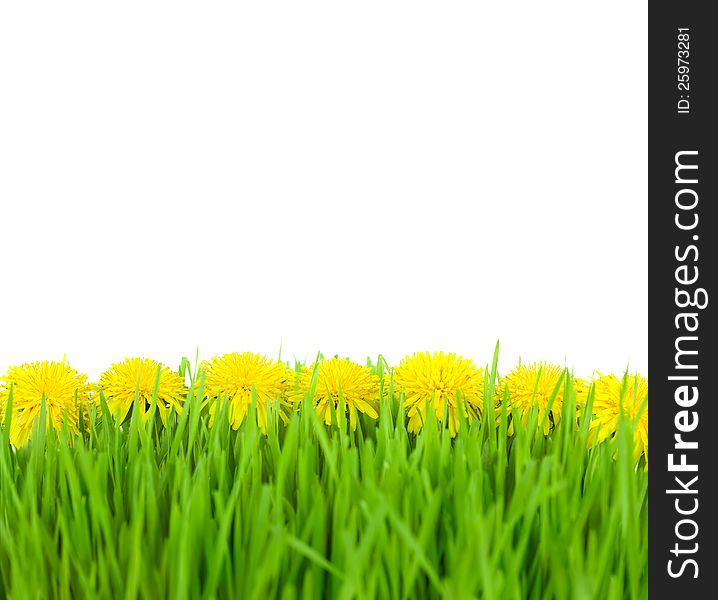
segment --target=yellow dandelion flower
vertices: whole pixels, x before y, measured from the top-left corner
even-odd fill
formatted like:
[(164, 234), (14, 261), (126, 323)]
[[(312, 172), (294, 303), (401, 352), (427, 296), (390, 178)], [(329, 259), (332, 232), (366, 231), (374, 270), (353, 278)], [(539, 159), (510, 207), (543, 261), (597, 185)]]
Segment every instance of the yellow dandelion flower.
[(287, 395), (292, 383), (292, 372), (285, 365), (259, 354), (249, 352), (241, 353), (234, 352), (202, 362), (201, 367), (205, 372), (205, 397), (210, 403), (210, 423), (214, 423), (214, 417), (217, 410), (226, 399), (229, 404), (229, 421), (234, 430), (238, 429), (247, 414), (253, 398), (253, 389), (256, 399), (257, 421), (261, 430), (266, 434), (267, 428), (267, 403), (273, 408), (279, 400), (279, 415), (286, 422), (286, 411), (290, 405)]
[(121, 362), (115, 363), (100, 376), (99, 386), (111, 412), (118, 423), (123, 423), (133, 403), (144, 422), (148, 418), (157, 385), (157, 409), (162, 422), (166, 423), (167, 414), (171, 410), (181, 411), (187, 395), (187, 389), (180, 375), (158, 362), (148, 358), (128, 358)]
[(409, 419), (408, 428), (409, 432), (416, 433), (420, 431), (426, 421), (426, 407), (430, 405), (440, 422), (443, 418), (445, 407), (447, 407), (450, 436), (455, 436), (459, 427), (459, 405), (457, 401), (457, 394), (460, 399), (464, 415), (469, 419), (476, 419), (481, 415), (484, 401), (484, 370), (476, 367), (472, 361), (452, 353), (436, 352), (432, 354), (424, 351), (404, 358), (393, 374), (395, 394), (403, 393), (405, 405)]
[(7, 372), (0, 380), (0, 405), (3, 421), (11, 385), (13, 389), (13, 404), (10, 428), (10, 440), (16, 446), (22, 446), (31, 436), (34, 420), (40, 416), (43, 397), (45, 398), (47, 427), (59, 432), (66, 417), (69, 431), (73, 436), (79, 433), (79, 420), (83, 406), (87, 406), (90, 402), (91, 387), (87, 382), (87, 376), (72, 369), (64, 360), (60, 362), (39, 361), (9, 368)]
[[(507, 414), (511, 415), (513, 409), (518, 409), (523, 426), (527, 425), (531, 411), (535, 406), (538, 410), (538, 425), (543, 427), (543, 433), (547, 436), (552, 426), (560, 422), (563, 406), (566, 369), (556, 364), (540, 362), (519, 366), (503, 378), (497, 390), (499, 399), (504, 402), (505, 390), (508, 389), (508, 396), (506, 408)], [(583, 381), (573, 378), (574, 386), (577, 390), (583, 388)], [(509, 434), (513, 433), (513, 423), (509, 424)], [(553, 402), (548, 408), (555, 391)]]
[(595, 389), (592, 408), (593, 416), (589, 427), (592, 433), (591, 443), (600, 443), (616, 433), (618, 426), (619, 415), (623, 406), (623, 414), (628, 417), (630, 426), (637, 420), (634, 435), (634, 458), (637, 463), (643, 453), (646, 458), (646, 470), (648, 466), (648, 383), (646, 378), (639, 375), (626, 377), (624, 390), (624, 381), (613, 375), (606, 376), (599, 374), (599, 378), (594, 380)]
[(332, 421), (332, 414), (338, 411), (340, 404), (340, 395), (343, 400), (352, 430), (356, 429), (359, 411), (374, 419), (379, 417), (379, 378), (371, 368), (357, 364), (347, 359), (331, 358), (312, 365), (298, 374), (299, 384), (294, 394), (295, 407), (299, 405), (310, 388), (315, 369), (318, 369), (313, 403), (321, 419), (329, 426)]

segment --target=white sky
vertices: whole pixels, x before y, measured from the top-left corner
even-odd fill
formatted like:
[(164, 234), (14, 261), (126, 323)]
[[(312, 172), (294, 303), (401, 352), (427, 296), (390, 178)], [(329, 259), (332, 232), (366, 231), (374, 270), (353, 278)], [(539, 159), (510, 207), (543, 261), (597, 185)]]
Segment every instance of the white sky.
[(123, 356), (146, 355), (177, 366), (181, 356), (251, 350), (311, 359), (318, 350), (361, 360), (382, 353), (393, 363), (410, 351), (441, 349), (462, 353), (484, 365), (500, 337), (504, 371), (517, 360), (547, 359), (573, 366), (579, 374), (647, 367), (647, 3), (601, 2), (362, 2), (240, 3), (76, 2), (0, 5), (0, 366), (63, 357), (92, 377)]

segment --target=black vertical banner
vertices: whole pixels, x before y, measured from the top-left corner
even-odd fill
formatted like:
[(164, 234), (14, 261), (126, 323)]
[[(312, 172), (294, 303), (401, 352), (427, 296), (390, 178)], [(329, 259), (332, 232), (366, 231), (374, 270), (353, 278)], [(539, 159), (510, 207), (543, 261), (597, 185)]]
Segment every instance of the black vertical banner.
[(718, 255), (715, 205), (718, 200), (718, 163), (716, 153), (718, 139), (713, 112), (718, 110), (715, 81), (718, 74), (718, 35), (712, 2), (660, 0), (649, 5), (649, 379), (650, 383), (649, 566), (649, 592), (656, 598), (682, 597), (673, 594), (685, 592), (684, 598), (718, 598), (718, 532), (715, 525), (718, 508), (718, 416), (715, 378), (718, 372), (714, 307), (718, 300), (718, 289), (714, 286), (716, 266), (710, 259)]

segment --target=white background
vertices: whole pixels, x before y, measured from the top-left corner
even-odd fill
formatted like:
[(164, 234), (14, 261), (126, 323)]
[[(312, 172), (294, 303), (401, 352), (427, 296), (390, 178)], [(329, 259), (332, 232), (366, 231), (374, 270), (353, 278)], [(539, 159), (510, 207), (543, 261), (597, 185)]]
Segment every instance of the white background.
[(381, 352), (392, 362), (415, 350), (451, 349), (486, 364), (499, 337), (504, 371), (517, 360), (548, 359), (574, 367), (578, 373), (647, 368), (647, 3), (612, 0), (600, 3), (556, 2), (179, 2), (141, 2), (1, 3), (0, 21), (0, 368), (30, 360), (63, 358), (93, 377), (125, 355), (147, 355), (176, 366), (181, 356), (251, 350), (310, 360), (318, 350), (362, 360)]

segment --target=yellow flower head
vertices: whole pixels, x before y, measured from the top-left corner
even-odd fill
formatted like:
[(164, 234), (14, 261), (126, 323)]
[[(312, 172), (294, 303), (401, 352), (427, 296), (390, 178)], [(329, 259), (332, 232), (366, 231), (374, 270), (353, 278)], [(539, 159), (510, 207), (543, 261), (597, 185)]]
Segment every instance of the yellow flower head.
[(99, 385), (111, 412), (118, 423), (123, 423), (134, 402), (144, 422), (148, 417), (156, 387), (157, 385), (157, 409), (164, 424), (169, 411), (173, 409), (181, 411), (187, 395), (187, 390), (180, 375), (158, 362), (147, 358), (128, 358), (121, 362), (115, 363), (101, 375)]
[(646, 458), (646, 469), (648, 462), (648, 383), (646, 378), (639, 375), (626, 377), (624, 386), (624, 380), (612, 375), (603, 376), (599, 374), (598, 379), (594, 380), (595, 389), (592, 410), (594, 416), (590, 424), (590, 428), (593, 433), (591, 443), (599, 443), (612, 436), (617, 432), (619, 416), (622, 406), (624, 415), (628, 417), (630, 426), (638, 419), (634, 433), (634, 458), (637, 463), (642, 453)]
[(317, 377), (313, 403), (321, 419), (329, 426), (332, 422), (332, 414), (338, 411), (342, 399), (349, 416), (351, 429), (356, 430), (358, 411), (374, 419), (378, 419), (379, 399), (379, 379), (372, 369), (358, 364), (346, 359), (331, 358), (315, 364), (299, 373), (299, 384), (294, 394), (295, 407), (300, 405), (305, 395), (310, 389), (315, 370), (317, 368)]
[(408, 430), (413, 433), (419, 432), (426, 421), (426, 405), (432, 408), (438, 420), (442, 421), (446, 405), (448, 414), (448, 424), (451, 437), (455, 436), (459, 427), (459, 405), (456, 399), (458, 395), (465, 416), (469, 419), (475, 419), (482, 414), (484, 398), (484, 370), (476, 367), (472, 361), (450, 353), (436, 352), (432, 354), (423, 351), (404, 358), (393, 373), (395, 394), (403, 393), (405, 405), (409, 419)]
[[(558, 424), (562, 415), (566, 369), (553, 363), (537, 362), (518, 367), (505, 376), (498, 387), (498, 395), (500, 400), (504, 402), (505, 390), (508, 389), (507, 414), (511, 415), (514, 409), (518, 410), (523, 426), (527, 425), (531, 411), (535, 406), (538, 410), (538, 425), (543, 427), (543, 433), (547, 436), (553, 424)], [(583, 384), (579, 379), (573, 379), (576, 390), (582, 388)], [(509, 433), (513, 433), (513, 422), (509, 426)]]
[(7, 372), (0, 380), (0, 409), (4, 420), (11, 385), (13, 389), (13, 404), (10, 428), (10, 440), (16, 446), (21, 446), (28, 440), (32, 432), (34, 420), (40, 416), (43, 397), (45, 398), (47, 427), (60, 432), (66, 416), (69, 432), (77, 436), (82, 406), (87, 406), (90, 401), (91, 386), (87, 384), (87, 376), (74, 370), (64, 360), (61, 362), (39, 361), (9, 368)]
[(256, 399), (257, 421), (261, 430), (266, 434), (267, 428), (267, 403), (273, 408), (279, 399), (279, 416), (286, 421), (285, 409), (290, 405), (287, 396), (292, 380), (292, 372), (284, 364), (276, 362), (262, 355), (248, 352), (241, 353), (236, 352), (213, 358), (200, 364), (205, 373), (205, 396), (210, 402), (210, 422), (214, 423), (214, 417), (217, 410), (225, 400), (229, 403), (228, 409), (229, 421), (234, 429), (238, 429), (245, 418), (253, 399), (253, 389)]

